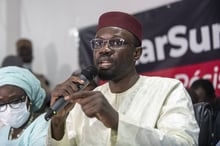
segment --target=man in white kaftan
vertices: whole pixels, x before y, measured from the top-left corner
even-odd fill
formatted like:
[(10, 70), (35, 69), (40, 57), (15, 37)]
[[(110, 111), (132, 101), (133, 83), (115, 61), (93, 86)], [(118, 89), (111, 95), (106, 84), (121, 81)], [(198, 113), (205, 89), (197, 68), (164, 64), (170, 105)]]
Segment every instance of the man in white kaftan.
[(117, 132), (105, 127), (100, 121), (95, 118), (88, 118), (82, 111), (80, 106), (76, 105), (67, 118), (67, 134), (71, 144), (71, 146), (114, 146), (113, 142), (118, 146), (145, 146), (143, 145), (156, 146), (186, 146), (197, 145), (197, 142), (199, 129), (195, 119), (191, 100), (187, 92), (179, 81), (172, 79), (156, 77), (148, 77), (140, 76), (140, 77), (134, 86), (122, 93), (115, 94), (110, 91), (108, 83), (97, 88), (94, 90), (100, 90), (105, 96), (111, 104), (119, 113), (119, 124)]
[(137, 72), (135, 66), (136, 61), (140, 58), (142, 51), (142, 24), (133, 16), (123, 12), (114, 11), (105, 13), (100, 16), (95, 38), (90, 41), (93, 51), (94, 63), (98, 73), (98, 77), (103, 80), (108, 81), (104, 84), (99, 86), (93, 90), (79, 90), (77, 85), (84, 84), (83, 80), (78, 77), (71, 76), (65, 81), (57, 86), (52, 93), (52, 105), (61, 95), (68, 102), (67, 106), (51, 120), (51, 131), (52, 137), (56, 140), (65, 140), (72, 146), (196, 146), (198, 143), (199, 128), (195, 118), (191, 99), (181, 82), (175, 79), (156, 77), (141, 76)]

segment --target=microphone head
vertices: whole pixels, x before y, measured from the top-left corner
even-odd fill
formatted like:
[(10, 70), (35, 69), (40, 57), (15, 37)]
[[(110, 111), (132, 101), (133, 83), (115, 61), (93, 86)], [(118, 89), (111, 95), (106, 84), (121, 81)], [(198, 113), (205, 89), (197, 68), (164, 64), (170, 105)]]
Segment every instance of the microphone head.
[(81, 74), (83, 74), (89, 81), (93, 80), (98, 73), (98, 71), (96, 67), (94, 66), (88, 66), (88, 67), (82, 70)]

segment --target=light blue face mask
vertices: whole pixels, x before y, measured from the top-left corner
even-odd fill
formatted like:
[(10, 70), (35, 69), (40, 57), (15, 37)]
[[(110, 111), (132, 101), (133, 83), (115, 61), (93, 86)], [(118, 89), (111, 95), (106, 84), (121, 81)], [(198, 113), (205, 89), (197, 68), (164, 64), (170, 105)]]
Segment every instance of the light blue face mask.
[(30, 107), (28, 111), (27, 106), (27, 99), (26, 97), (26, 101), (21, 103), (17, 103), (20, 105), (16, 106), (20, 108), (15, 109), (11, 108), (8, 104), (7, 107), (7, 108), (4, 112), (0, 112), (0, 120), (4, 125), (8, 125), (14, 128), (18, 128), (22, 126), (25, 122), (26, 123), (29, 118), (30, 114)]

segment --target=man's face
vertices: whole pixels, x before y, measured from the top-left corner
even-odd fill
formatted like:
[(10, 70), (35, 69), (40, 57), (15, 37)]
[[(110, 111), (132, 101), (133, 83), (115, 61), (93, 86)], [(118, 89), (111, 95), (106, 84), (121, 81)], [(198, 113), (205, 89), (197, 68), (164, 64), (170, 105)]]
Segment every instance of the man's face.
[[(94, 62), (99, 71), (99, 77), (104, 80), (115, 80), (115, 81), (119, 80), (125, 76), (131, 71), (135, 68), (134, 50), (135, 50), (133, 39), (133, 37), (131, 33), (123, 29), (115, 27), (105, 27), (101, 29), (96, 33), (96, 39), (104, 40), (106, 43), (102, 47), (98, 49), (94, 49)], [(107, 40), (113, 40), (123, 39), (124, 41), (123, 45), (119, 47), (114, 48), (109, 45), (109, 41)]]

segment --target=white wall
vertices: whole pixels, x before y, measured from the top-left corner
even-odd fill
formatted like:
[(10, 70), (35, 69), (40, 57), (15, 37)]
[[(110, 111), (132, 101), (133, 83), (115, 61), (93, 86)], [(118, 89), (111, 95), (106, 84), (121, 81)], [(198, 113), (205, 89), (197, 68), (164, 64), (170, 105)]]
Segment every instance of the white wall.
[(67, 78), (73, 71), (78, 69), (78, 43), (77, 30), (80, 28), (95, 24), (96, 24), (99, 16), (104, 12), (114, 10), (119, 10), (130, 13), (135, 13), (177, 1), (178, 0), (140, 0), (136, 1), (122, 0), (113, 0), (109, 1), (103, 0), (82, 0), (78, 1), (74, 0), (0, 0), (0, 42), (1, 46), (0, 61), (2, 60), (4, 56), (15, 53), (15, 42), (17, 38), (24, 37), (30, 38), (33, 42), (34, 50), (34, 55), (33, 68), (35, 72), (42, 73), (48, 77), (51, 82), (53, 88), (55, 84), (61, 82)]
[(7, 30), (6, 25), (7, 27), (6, 20), (6, 1), (0, 0), (0, 52), (1, 50), (0, 56), (0, 60), (2, 60), (2, 59), (5, 55), (6, 53), (7, 55), (6, 48), (6, 32)]

